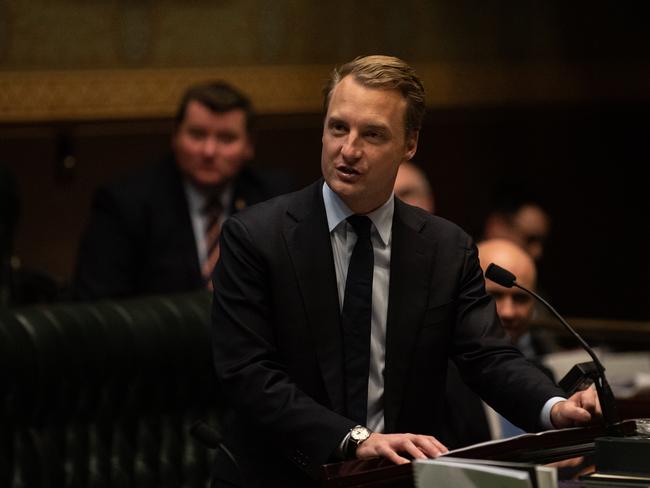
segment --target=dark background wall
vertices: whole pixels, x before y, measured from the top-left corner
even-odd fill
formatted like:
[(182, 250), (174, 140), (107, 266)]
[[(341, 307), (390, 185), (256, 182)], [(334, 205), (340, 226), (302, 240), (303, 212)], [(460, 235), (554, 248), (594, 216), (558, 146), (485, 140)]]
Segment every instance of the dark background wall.
[(552, 235), (541, 268), (541, 282), (559, 310), (569, 315), (650, 320), (650, 216), (644, 167), (649, 159), (650, 71), (647, 55), (646, 17), (639, 7), (612, 2), (497, 1), (484, 3), (444, 0), (298, 2), (249, 0), (244, 2), (78, 2), (70, 0), (23, 2), (0, 0), (0, 159), (17, 173), (24, 207), (16, 251), (25, 266), (47, 270), (64, 284), (71, 276), (77, 244), (96, 184), (163, 156), (167, 150), (172, 114), (179, 95), (191, 81), (224, 77), (249, 93), (260, 112), (257, 165), (282, 166), (294, 172), (298, 181), (306, 183), (319, 176), (321, 120), (319, 90), (330, 67), (360, 54), (379, 52), (400, 55), (415, 65), (426, 83), (429, 109), (417, 157), (434, 184), (438, 214), (453, 220), (478, 237), (493, 189), (504, 179), (516, 176), (544, 195), (553, 220)]
[[(552, 233), (540, 271), (540, 280), (560, 311), (571, 315), (648, 320), (650, 288), (648, 177), (643, 172), (648, 155), (645, 125), (649, 111), (648, 105), (610, 105), (601, 107), (585, 106), (547, 106), (493, 107), (432, 110), (427, 116), (417, 157), (435, 187), (438, 214), (456, 222), (478, 238), (495, 186), (515, 175), (543, 196), (553, 220)], [(48, 270), (64, 282), (71, 274), (78, 236), (83, 228), (94, 186), (132, 168), (161, 158), (168, 148), (169, 120), (100, 123), (54, 124), (5, 128), (1, 154), (17, 174), (25, 208), (16, 249), (27, 265)], [(319, 177), (321, 115), (316, 113), (262, 116), (258, 136), (258, 164), (288, 168), (302, 184)], [(74, 166), (65, 168), (65, 158), (74, 157)]]

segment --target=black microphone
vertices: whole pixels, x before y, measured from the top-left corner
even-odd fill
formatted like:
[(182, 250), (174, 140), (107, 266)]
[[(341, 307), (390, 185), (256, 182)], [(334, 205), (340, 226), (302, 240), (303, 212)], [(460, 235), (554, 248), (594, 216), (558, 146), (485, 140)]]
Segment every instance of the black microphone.
[[(612, 427), (615, 423), (619, 422), (615, 398), (605, 376), (605, 369), (593, 350), (586, 342), (564, 319), (549, 303), (536, 293), (516, 283), (516, 278), (514, 274), (507, 270), (491, 262), (485, 272), (485, 277), (506, 288), (516, 287), (531, 295), (545, 306), (565, 327), (578, 341), (593, 360), (594, 368), (585, 368), (595, 383), (602, 411), (603, 417), (606, 427)], [(582, 366), (589, 363), (581, 363)]]
[(231, 451), (226, 446), (223, 441), (224, 440), (219, 431), (210, 426), (200, 419), (191, 426), (189, 431), (192, 436), (206, 447), (210, 449), (220, 449), (229, 459), (235, 468), (243, 483), (243, 476), (241, 468), (237, 460)]

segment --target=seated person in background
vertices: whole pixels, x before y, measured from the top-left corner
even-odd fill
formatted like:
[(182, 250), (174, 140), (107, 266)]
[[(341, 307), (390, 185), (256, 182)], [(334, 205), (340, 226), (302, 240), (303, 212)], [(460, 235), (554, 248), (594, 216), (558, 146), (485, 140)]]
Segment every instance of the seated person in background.
[(56, 301), (59, 296), (59, 286), (51, 277), (42, 272), (29, 269), (22, 267), (20, 260), (14, 253), (14, 241), (20, 218), (20, 199), (14, 175), (7, 167), (0, 165), (0, 308), (19, 306)]
[(420, 167), (411, 162), (405, 162), (400, 165), (395, 182), (394, 189), (395, 196), (408, 204), (419, 207), (433, 214), (435, 211), (435, 204), (434, 193), (427, 177)]
[(507, 239), (516, 243), (528, 252), (535, 261), (539, 261), (543, 255), (545, 242), (550, 230), (550, 217), (538, 200), (522, 189), (522, 185), (513, 183), (504, 185), (496, 191), (497, 195), (492, 210), (487, 217), (484, 225), (483, 236), (484, 240), (499, 238)]
[[(447, 386), (446, 408), (448, 415), (448, 443), (455, 448), (488, 440), (508, 437), (525, 432), (514, 426), (483, 403), (478, 396), (463, 383), (454, 364), (450, 363)], [(486, 278), (486, 290), (495, 300), (498, 315), (509, 338), (528, 360), (532, 362), (553, 380), (553, 374), (540, 362), (540, 355), (546, 353), (545, 346), (531, 331), (529, 327), (533, 312), (534, 299), (518, 288), (505, 288)], [(480, 266), (484, 272), (490, 263), (494, 263), (507, 269), (515, 275), (519, 284), (534, 291), (536, 283), (536, 266), (531, 257), (520, 247), (509, 240), (501, 239), (493, 239), (478, 243)]]
[[(486, 280), (486, 290), (495, 300), (498, 314), (502, 324), (512, 343), (523, 353), (525, 357), (542, 367), (539, 357), (553, 351), (553, 345), (548, 343), (534, 330), (530, 328), (535, 303), (534, 298), (517, 288), (505, 288), (490, 280)], [(511, 271), (516, 277), (519, 284), (531, 290), (536, 292), (537, 280), (537, 271), (535, 263), (529, 254), (519, 246), (510, 241), (503, 239), (492, 239), (478, 243), (480, 265), (484, 272), (490, 263), (495, 263)], [(547, 370), (547, 374), (552, 377), (551, 373)]]
[(80, 244), (73, 286), (75, 297), (83, 299), (115, 298), (146, 294), (175, 293), (205, 288), (219, 253), (218, 241), (221, 224), (232, 213), (292, 189), (289, 178), (282, 174), (255, 170), (246, 164), (255, 156), (251, 132), (254, 115), (249, 99), (224, 81), (194, 86), (185, 93), (179, 107), (171, 140), (172, 156), (159, 164), (142, 169), (121, 180), (99, 188), (95, 195), (90, 219)]

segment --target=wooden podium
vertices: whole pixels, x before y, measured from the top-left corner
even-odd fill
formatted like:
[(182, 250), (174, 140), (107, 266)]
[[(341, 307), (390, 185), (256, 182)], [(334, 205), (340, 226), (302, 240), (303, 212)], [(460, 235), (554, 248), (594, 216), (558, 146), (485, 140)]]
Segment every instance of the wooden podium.
[[(544, 464), (593, 452), (595, 438), (605, 436), (630, 436), (638, 434), (636, 418), (617, 423), (611, 430), (601, 425), (549, 431), (532, 434), (526, 434), (508, 439), (483, 443), (451, 451), (444, 456), (465, 458), (537, 463)], [(395, 465), (384, 459), (377, 459), (364, 461), (356, 460), (322, 466), (321, 487), (326, 488), (369, 488), (373, 487), (388, 488), (412, 488), (414, 484), (411, 464)]]

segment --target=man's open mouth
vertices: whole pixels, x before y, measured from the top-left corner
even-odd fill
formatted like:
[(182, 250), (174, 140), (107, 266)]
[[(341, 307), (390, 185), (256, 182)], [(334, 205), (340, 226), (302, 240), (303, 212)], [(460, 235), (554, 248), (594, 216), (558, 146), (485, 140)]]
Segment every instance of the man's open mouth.
[(337, 169), (343, 173), (351, 175), (355, 175), (360, 173), (355, 169), (351, 167), (347, 166), (341, 166), (337, 168)]

